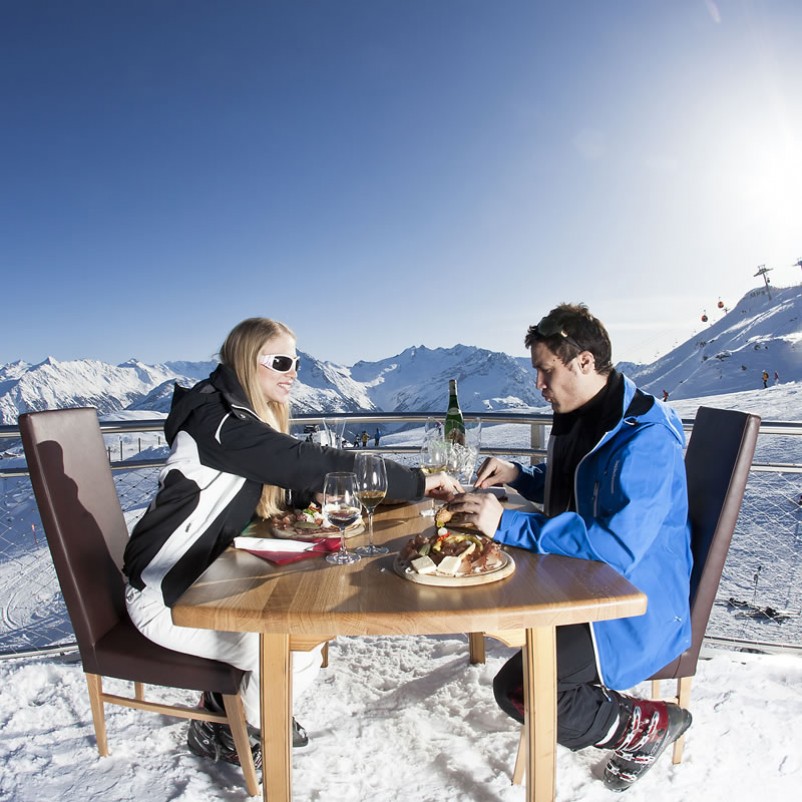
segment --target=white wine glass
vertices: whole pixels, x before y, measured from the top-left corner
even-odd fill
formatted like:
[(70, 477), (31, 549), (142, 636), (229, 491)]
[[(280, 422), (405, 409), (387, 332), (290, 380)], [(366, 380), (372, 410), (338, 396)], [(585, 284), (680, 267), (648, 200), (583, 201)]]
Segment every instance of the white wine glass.
[(377, 454), (366, 452), (361, 452), (356, 455), (354, 467), (357, 481), (357, 492), (359, 500), (366, 511), (368, 516), (368, 545), (359, 547), (354, 551), (363, 556), (372, 556), (386, 553), (390, 550), (384, 546), (374, 545), (373, 515), (376, 507), (385, 497), (388, 485), (386, 467), (383, 457)]
[[(447, 467), (448, 453), (448, 443), (441, 437), (434, 435), (424, 441), (420, 453), (419, 467), (424, 474), (430, 475), (444, 471)], [(430, 505), (419, 514), (425, 517), (433, 517), (435, 514), (435, 506), (434, 499), (432, 499)]]
[(335, 553), (327, 554), (326, 559), (329, 563), (341, 565), (356, 562), (361, 559), (359, 555), (347, 550), (345, 542), (345, 529), (359, 519), (361, 512), (361, 508), (357, 492), (356, 474), (352, 472), (334, 472), (326, 474), (324, 482), (323, 499), (323, 514), (331, 524), (338, 527), (340, 531), (340, 549)]

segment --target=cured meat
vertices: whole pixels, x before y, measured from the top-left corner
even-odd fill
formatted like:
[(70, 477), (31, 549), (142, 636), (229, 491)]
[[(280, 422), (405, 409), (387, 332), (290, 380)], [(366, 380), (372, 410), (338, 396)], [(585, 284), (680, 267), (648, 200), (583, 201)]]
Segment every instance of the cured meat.
[(502, 552), (498, 543), (481, 535), (451, 532), (444, 528), (440, 528), (433, 535), (419, 534), (409, 540), (402, 549), (399, 555), (399, 559), (421, 573), (432, 571), (428, 562), (419, 558), (428, 558), (435, 567), (435, 571), (453, 576), (464, 576), (491, 571), (502, 565), (503, 561)]

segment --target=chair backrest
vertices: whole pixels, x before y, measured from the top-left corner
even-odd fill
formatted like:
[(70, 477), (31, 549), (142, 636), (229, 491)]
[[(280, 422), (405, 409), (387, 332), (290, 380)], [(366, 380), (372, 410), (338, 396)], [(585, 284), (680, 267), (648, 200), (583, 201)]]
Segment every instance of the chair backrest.
[(84, 665), (94, 662), (93, 649), (98, 640), (126, 616), (123, 579), (120, 568), (128, 533), (113, 478), (95, 408), (74, 408), (22, 414), (18, 420), (33, 488), (51, 554)]
[(687, 479), (693, 565), (690, 588), (692, 644), (683, 654), (651, 678), (660, 679), (694, 675), (704, 636), (715, 599), (743, 498), (759, 432), (761, 417), (737, 411), (700, 407), (696, 415), (685, 459)]

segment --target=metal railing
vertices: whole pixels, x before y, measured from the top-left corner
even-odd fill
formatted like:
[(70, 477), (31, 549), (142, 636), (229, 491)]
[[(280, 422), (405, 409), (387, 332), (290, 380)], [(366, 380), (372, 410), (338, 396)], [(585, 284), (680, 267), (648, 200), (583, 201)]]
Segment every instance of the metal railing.
[[(766, 651), (802, 651), (802, 483), (802, 423), (767, 421), (762, 424), (744, 501), (708, 631), (708, 642)], [(17, 427), (4, 426), (0, 428), (0, 511), (0, 658), (72, 649), (73, 636), (51, 561), (28, 476)], [(163, 435), (163, 418), (147, 420), (101, 422), (117, 490), (125, 515), (132, 521), (153, 496), (167, 451)], [(422, 426), (430, 414), (348, 414), (334, 415), (298, 415), (293, 420), (293, 432), (301, 437), (304, 428), (345, 419), (353, 432), (383, 428), (378, 449), (371, 435), (368, 448), (410, 465), (417, 464)], [(524, 461), (543, 457), (552, 415), (490, 413), (479, 415), (466, 414), (466, 421), (482, 420), (482, 452)], [(684, 428), (691, 433), (694, 420), (683, 419)]]

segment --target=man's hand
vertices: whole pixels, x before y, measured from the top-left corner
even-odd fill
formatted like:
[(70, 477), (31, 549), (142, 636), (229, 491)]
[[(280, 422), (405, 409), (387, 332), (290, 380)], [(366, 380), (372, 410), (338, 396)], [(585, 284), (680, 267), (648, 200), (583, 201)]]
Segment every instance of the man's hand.
[(464, 493), (464, 489), (458, 481), (444, 472), (425, 476), (425, 495), (437, 499), (445, 501), (450, 501), (457, 494)]
[(519, 470), (518, 466), (511, 462), (499, 459), (495, 457), (491, 457), (486, 459), (480, 467), (477, 473), (477, 478), (474, 485), (478, 490), (499, 484), (510, 484), (518, 478), (519, 474)]
[(504, 509), (500, 502), (493, 493), (467, 493), (455, 497), (448, 505), (448, 509), (453, 512), (462, 514), (484, 534), (489, 537), (493, 537), (498, 527)]

